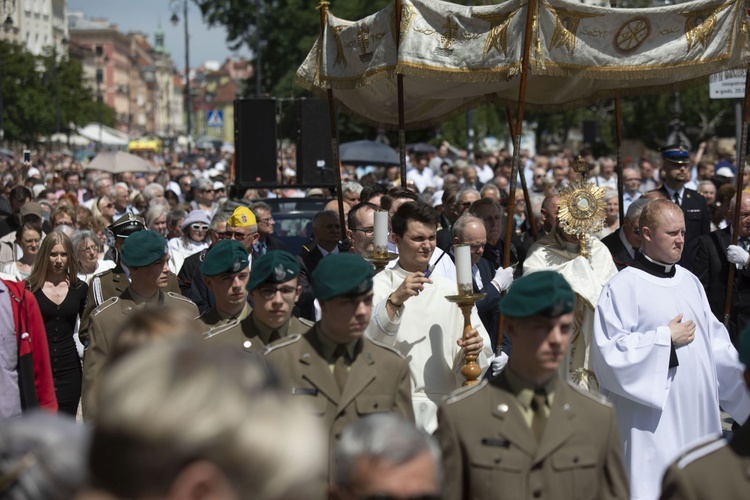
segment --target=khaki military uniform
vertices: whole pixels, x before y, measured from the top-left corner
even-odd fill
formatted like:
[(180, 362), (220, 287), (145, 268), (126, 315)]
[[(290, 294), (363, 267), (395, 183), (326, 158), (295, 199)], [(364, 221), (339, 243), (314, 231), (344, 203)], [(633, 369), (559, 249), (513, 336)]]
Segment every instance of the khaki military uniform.
[[(261, 353), (266, 346), (272, 342), (271, 330), (266, 328), (260, 328), (252, 312), (244, 320), (234, 319), (221, 319), (215, 308), (200, 318), (209, 328), (204, 337), (208, 343), (215, 345), (228, 345), (241, 348), (246, 351), (251, 352)], [(307, 332), (315, 323), (292, 316), (287, 323), (277, 330), (280, 339)]]
[(736, 500), (750, 498), (750, 424), (747, 423), (737, 430), (729, 443), (722, 438), (713, 438), (690, 449), (668, 468), (664, 478), (661, 499), (665, 500), (678, 499), (693, 500), (721, 498), (723, 500)]
[[(130, 281), (119, 262), (114, 268), (95, 275), (92, 279), (89, 287), (87, 305), (81, 317), (81, 323), (79, 329), (79, 339), (84, 346), (87, 346), (89, 331), (89, 318), (94, 309), (113, 297), (119, 297), (129, 285)], [(177, 294), (181, 293), (178, 282), (177, 276), (170, 272), (169, 275), (169, 283), (165, 291)]]
[(296, 335), (272, 344), (265, 351), (266, 361), (278, 376), (282, 390), (287, 391), (309, 411), (320, 419), (329, 437), (330, 455), (345, 426), (362, 417), (379, 412), (394, 412), (413, 422), (414, 418), (411, 396), (411, 379), (407, 360), (395, 349), (365, 337), (360, 340), (359, 351), (351, 365), (343, 391), (339, 391), (329, 361), (323, 357), (316, 325), (303, 335)]
[(454, 393), (439, 408), (436, 436), (443, 451), (445, 487), (444, 498), (449, 499), (517, 499), (546, 498), (580, 500), (629, 499), (628, 480), (623, 466), (620, 443), (614, 411), (611, 405), (562, 381), (557, 382), (542, 440), (537, 442), (503, 373), (494, 379)]
[(84, 417), (89, 420), (93, 417), (95, 409), (95, 384), (101, 369), (104, 365), (114, 340), (115, 334), (128, 318), (146, 307), (169, 307), (185, 311), (191, 317), (197, 320), (199, 313), (196, 305), (188, 299), (177, 293), (163, 291), (159, 291), (154, 299), (146, 303), (139, 303), (132, 294), (130, 289), (126, 288), (119, 297), (112, 297), (95, 309), (90, 316), (89, 341), (84, 354), (83, 371), (82, 401)]

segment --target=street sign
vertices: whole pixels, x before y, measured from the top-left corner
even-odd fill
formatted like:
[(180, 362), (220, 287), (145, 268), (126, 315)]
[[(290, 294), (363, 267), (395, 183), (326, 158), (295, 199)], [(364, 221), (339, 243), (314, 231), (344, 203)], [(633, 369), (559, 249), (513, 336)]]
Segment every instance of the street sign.
[(224, 124), (223, 115), (223, 111), (219, 110), (209, 110), (206, 115), (206, 126), (211, 127), (222, 128)]
[(709, 87), (711, 99), (740, 99), (744, 98), (745, 86), (745, 70), (730, 70), (714, 74), (710, 76), (710, 85)]

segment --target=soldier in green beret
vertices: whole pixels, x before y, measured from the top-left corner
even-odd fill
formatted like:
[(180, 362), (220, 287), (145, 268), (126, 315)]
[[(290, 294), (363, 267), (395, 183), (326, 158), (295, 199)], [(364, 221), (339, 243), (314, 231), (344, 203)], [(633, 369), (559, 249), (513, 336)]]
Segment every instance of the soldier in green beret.
[[(373, 267), (361, 257), (353, 254), (333, 254), (321, 260), (312, 275), (312, 289), (321, 306), (322, 316), (320, 321), (303, 335), (295, 335), (270, 345), (265, 352), (266, 361), (278, 375), (281, 387), (299, 401), (313, 414), (319, 417), (329, 436), (330, 451), (340, 438), (342, 430), (350, 423), (361, 417), (380, 412), (395, 412), (413, 422), (414, 417), (411, 399), (411, 378), (407, 360), (396, 349), (363, 336), (371, 317), (373, 294)], [(325, 489), (326, 478), (321, 478), (320, 488), (315, 498), (326, 498)]]
[(515, 281), (500, 306), (500, 312), (506, 316), (506, 331), (512, 342), (513, 348), (507, 367), (497, 376), (476, 386), (457, 391), (439, 407), (436, 436), (443, 452), (445, 487), (444, 498), (482, 499), (489, 498), (628, 499), (628, 482), (623, 465), (619, 435), (612, 406), (604, 400), (560, 379), (559, 368), (565, 357), (572, 329), (575, 294), (561, 274), (551, 271), (539, 271)]
[[(201, 269), (208, 288), (213, 291), (216, 298), (216, 305), (201, 319), (210, 327), (206, 334), (207, 341), (213, 344), (227, 344), (252, 352), (259, 352), (272, 341), (309, 330), (313, 323), (292, 316), (292, 310), (299, 295), (298, 277), (299, 267), (295, 258), (287, 252), (278, 250), (268, 252), (253, 262), (251, 274), (248, 265), (248, 250), (237, 240), (225, 240), (218, 243), (208, 253), (202, 264)], [(248, 292), (255, 308), (250, 308), (247, 302)]]
[[(747, 498), (750, 492), (750, 420), (733, 432), (731, 440), (727, 441), (721, 436), (712, 436), (688, 449), (668, 468), (663, 479), (661, 500), (693, 499), (697, 500), (719, 498), (726, 500), (738, 500)], [(743, 374), (744, 383), (750, 391), (750, 325), (741, 334), (738, 345), (739, 360), (745, 367)]]
[(136, 312), (145, 308), (172, 308), (185, 311), (189, 317), (197, 319), (199, 315), (196, 305), (178, 293), (167, 291), (169, 283), (168, 251), (166, 238), (153, 231), (143, 230), (130, 235), (122, 246), (121, 259), (130, 271), (130, 283), (119, 297), (112, 297), (93, 310), (90, 316), (89, 337), (86, 342), (83, 369), (82, 404), (85, 418), (89, 420), (94, 417), (96, 399), (94, 385), (101, 369), (104, 365), (113, 342), (114, 333)]
[[(81, 317), (81, 324), (79, 330), (79, 339), (84, 346), (88, 343), (89, 318), (94, 309), (112, 297), (118, 297), (123, 293), (130, 283), (130, 271), (120, 258), (122, 246), (129, 236), (146, 229), (145, 220), (141, 217), (128, 212), (106, 228), (114, 235), (114, 245), (104, 258), (115, 261), (115, 267), (95, 275), (90, 282), (87, 300), (87, 305)], [(177, 275), (170, 272), (168, 286), (166, 291), (180, 293)]]

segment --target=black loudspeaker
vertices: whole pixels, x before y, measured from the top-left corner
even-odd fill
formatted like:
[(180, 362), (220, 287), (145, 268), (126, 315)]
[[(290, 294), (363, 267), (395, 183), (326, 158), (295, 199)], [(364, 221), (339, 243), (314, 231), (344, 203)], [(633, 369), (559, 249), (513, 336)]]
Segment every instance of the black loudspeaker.
[(236, 184), (242, 187), (269, 186), (279, 184), (277, 162), (276, 115), (276, 99), (240, 99), (234, 101), (235, 133), (235, 150), (236, 154), (235, 173)]
[(297, 183), (311, 185), (326, 184), (335, 185), (331, 144), (331, 137), (330, 120), (327, 101), (319, 99), (298, 99), (297, 104), (297, 119), (298, 131), (297, 154)]
[(584, 143), (593, 144), (599, 144), (601, 141), (600, 126), (598, 121), (592, 120), (584, 120), (582, 124), (583, 131), (583, 135)]

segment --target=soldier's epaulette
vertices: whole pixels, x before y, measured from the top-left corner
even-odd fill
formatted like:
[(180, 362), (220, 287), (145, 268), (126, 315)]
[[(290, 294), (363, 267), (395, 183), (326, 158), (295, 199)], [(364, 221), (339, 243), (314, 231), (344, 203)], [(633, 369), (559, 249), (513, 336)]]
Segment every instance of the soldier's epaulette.
[(119, 297), (111, 297), (96, 307), (92, 313), (95, 316), (99, 314), (119, 301)]
[(712, 435), (696, 443), (694, 447), (685, 452), (677, 459), (676, 463), (677, 469), (682, 469), (699, 459), (700, 459), (728, 445), (728, 442), (721, 436)]
[(298, 320), (305, 325), (309, 327), (313, 327), (315, 323), (315, 322), (312, 321), (305, 318), (299, 317), (297, 317)]
[(397, 354), (403, 359), (405, 359), (405, 357), (399, 350), (392, 346), (374, 339), (371, 337), (367, 336), (363, 337), (365, 338), (377, 346), (380, 347), (384, 348)]
[(279, 348), (285, 347), (292, 344), (297, 342), (302, 338), (302, 334), (296, 334), (291, 336), (286, 337), (276, 342), (265, 347), (263, 354), (266, 355), (270, 353)]
[(607, 407), (614, 408), (613, 406), (606, 397), (598, 393), (593, 393), (590, 391), (582, 388), (576, 384), (570, 381), (566, 381), (569, 387), (575, 390), (580, 394), (587, 397), (592, 400)]
[(443, 400), (445, 404), (451, 404), (460, 401), (477, 392), (487, 385), (488, 381), (484, 380), (478, 384), (464, 388), (460, 388), (454, 391), (447, 396)]
[(204, 334), (204, 340), (208, 340), (210, 338), (214, 336), (225, 332), (237, 325), (241, 321), (238, 319), (233, 319), (224, 324), (216, 325), (211, 326)]

